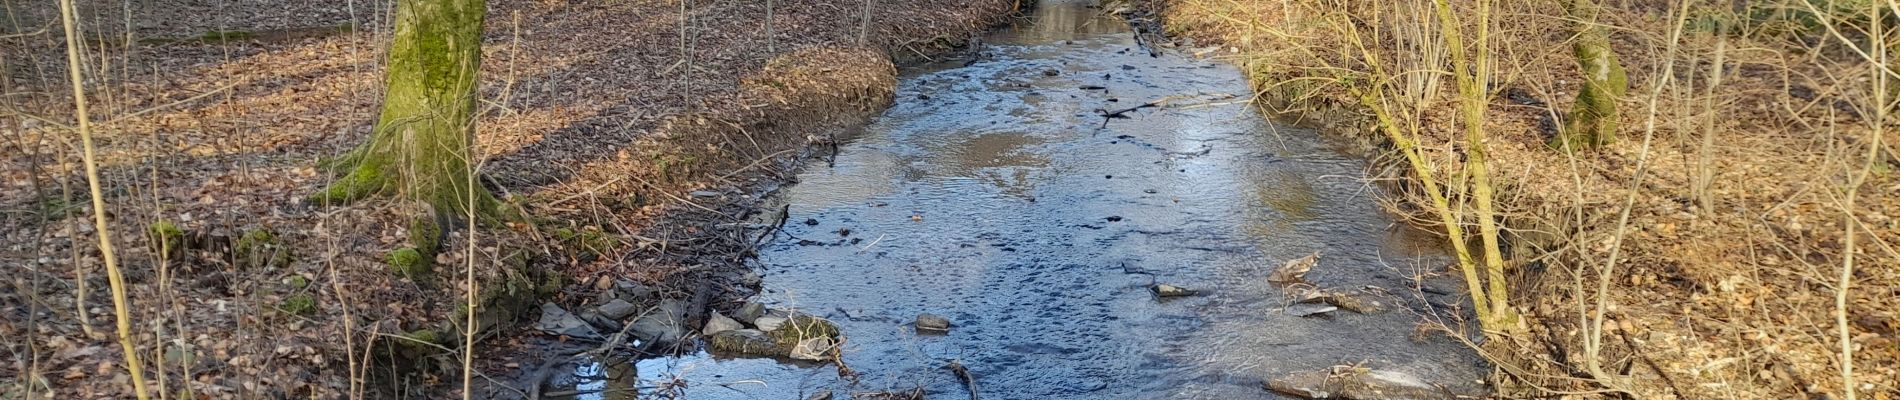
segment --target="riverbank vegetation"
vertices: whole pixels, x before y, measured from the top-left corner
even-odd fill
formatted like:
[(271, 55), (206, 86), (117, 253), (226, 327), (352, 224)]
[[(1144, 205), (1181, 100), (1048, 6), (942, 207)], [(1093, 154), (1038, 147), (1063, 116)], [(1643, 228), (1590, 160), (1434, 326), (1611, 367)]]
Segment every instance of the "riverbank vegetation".
[(1003, 0), (921, 4), (843, 0), (604, 2), (486, 0), (404, 0), (349, 2), (12, 0), (0, 3), (0, 239), (0, 398), (533, 398), (543, 342), (567, 339), (516, 334), (537, 306), (594, 310), (612, 299), (628, 312), (675, 304), (695, 324), (712, 310), (729, 311), (758, 288), (744, 261), (754, 245), (741, 221), (758, 211), (759, 194), (834, 132), (863, 123), (891, 102), (896, 60), (929, 58), (1007, 19), (1019, 2)]
[(1154, 0), (1143, 4), (1175, 35), (1244, 66), (1254, 78), (1259, 103), (1273, 113), (1359, 140), (1382, 159), (1377, 173), (1399, 214), (1447, 235), (1461, 262), (1444, 271), (1465, 276), (1479, 320), (1474, 323), (1491, 335), (1480, 347), (1497, 364), (1500, 388), (1509, 395), (1631, 395), (1642, 398), (1891, 398), (1900, 388), (1900, 254), (1900, 178), (1900, 135), (1893, 114), (1900, 76), (1895, 70), (1897, 4), (1888, 0), (1759, 0), (1728, 2), (1679, 0), (1402, 1)]

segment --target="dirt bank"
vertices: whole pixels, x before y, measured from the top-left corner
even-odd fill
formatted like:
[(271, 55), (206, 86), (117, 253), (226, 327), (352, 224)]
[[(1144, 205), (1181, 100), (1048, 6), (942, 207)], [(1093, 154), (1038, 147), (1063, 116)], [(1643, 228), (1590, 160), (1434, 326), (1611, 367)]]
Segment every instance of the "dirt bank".
[[(485, 347), (477, 372), (504, 380), (533, 364), (497, 357), (528, 338), (510, 327), (543, 300), (578, 308), (597, 300), (598, 282), (634, 282), (653, 289), (644, 300), (702, 297), (712, 307), (749, 294), (742, 263), (751, 245), (736, 227), (752, 210), (758, 188), (779, 182), (813, 142), (861, 123), (889, 103), (897, 59), (929, 57), (1005, 19), (1017, 4), (1006, 0), (875, 4), (865, 26), (861, 1), (776, 0), (769, 25), (764, 1), (614, 2), (492, 0), (489, 6), (478, 138), (486, 186), (533, 216), (533, 222), (478, 229), (453, 231), (434, 260), (413, 260), (390, 252), (410, 238), (404, 206), (381, 201), (322, 208), (302, 201), (331, 177), (316, 170), (316, 160), (348, 149), (365, 139), (380, 98), (381, 46), (388, 40), (387, 7), (353, 3), (197, 2), (154, 4), (80, 1), (88, 39), (88, 80), (109, 214), (133, 301), (133, 328), (153, 388), (213, 398), (336, 398), (395, 389), (453, 397), (459, 374), (393, 358), (456, 360), (468, 268), (478, 276)], [(93, 236), (65, 84), (64, 38), (39, 28), (56, 20), (48, 8), (9, 9), (3, 62), (6, 115), (1, 115), (0, 198), (7, 286), (0, 288), (1, 397), (28, 394), (81, 398), (125, 398), (130, 388), (112, 334), (112, 309)], [(417, 372), (396, 383), (374, 378), (396, 366)]]
[[(1864, 397), (1890, 398), (1900, 380), (1900, 316), (1900, 256), (1891, 245), (1900, 239), (1900, 183), (1893, 144), (1900, 141), (1892, 120), (1874, 122), (1867, 66), (1811, 19), (1792, 18), (1799, 6), (1753, 9), (1693, 8), (1672, 64), (1667, 41), (1676, 16), (1668, 1), (1613, 1), (1602, 17), (1630, 75), (1630, 94), (1621, 99), (1623, 141), (1570, 157), (1545, 145), (1574, 100), (1580, 76), (1568, 42), (1574, 33), (1559, 2), (1499, 2), (1492, 46), (1498, 52), (1485, 131), (1514, 266), (1514, 305), (1528, 316), (1526, 333), (1484, 346), (1507, 367), (1500, 376), (1507, 392), (1537, 395), (1618, 387), (1645, 398), (1792, 398), (1842, 395), (1842, 336), (1853, 351), (1855, 390)], [(1155, 0), (1130, 13), (1164, 23), (1168, 32), (1191, 40), (1181, 49), (1233, 60), (1253, 72), (1260, 103), (1277, 113), (1361, 140), (1387, 161), (1379, 175), (1405, 193), (1394, 208), (1424, 225), (1434, 225), (1412, 176), (1340, 78), (1364, 76), (1362, 54), (1334, 30), (1346, 25), (1362, 30), (1372, 53), (1400, 63), (1417, 61), (1419, 42), (1396, 40), (1432, 15), (1429, 2), (1312, 4), (1308, 2)], [(1446, 95), (1417, 105), (1422, 151), (1442, 178), (1462, 169), (1454, 102)], [(1594, 356), (1586, 351), (1584, 317), (1594, 313), (1599, 295), (1607, 299), (1605, 349)], [(1858, 220), (1850, 288), (1836, 307), (1844, 262), (1849, 257), (1847, 218)], [(1849, 178), (1868, 171), (1855, 203), (1844, 202)], [(1606, 291), (1596, 290), (1611, 253), (1617, 253)], [(1417, 88), (1453, 94), (1449, 78)], [(1591, 359), (1599, 360), (1609, 385), (1589, 374)], [(1654, 91), (1665, 66), (1673, 66), (1674, 80)], [(1618, 220), (1627, 208), (1627, 228)]]

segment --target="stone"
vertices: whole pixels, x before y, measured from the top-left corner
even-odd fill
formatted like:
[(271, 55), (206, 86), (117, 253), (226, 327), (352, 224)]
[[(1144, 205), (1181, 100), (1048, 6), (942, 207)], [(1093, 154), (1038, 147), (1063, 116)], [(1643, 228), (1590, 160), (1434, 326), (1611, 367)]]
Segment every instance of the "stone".
[(795, 359), (814, 361), (822, 361), (830, 359), (830, 355), (836, 347), (836, 342), (831, 337), (819, 336), (817, 337), (812, 337), (801, 340), (790, 350), (788, 356)]
[(1326, 370), (1301, 372), (1269, 380), (1268, 388), (1280, 393), (1312, 399), (1387, 400), (1430, 400), (1453, 399), (1461, 396), (1427, 382), (1415, 376), (1401, 372), (1382, 370), (1353, 370), (1341, 371)]
[(914, 325), (918, 332), (947, 333), (951, 326), (951, 322), (946, 318), (939, 315), (926, 313), (917, 315)]
[(666, 344), (677, 343), (682, 339), (689, 328), (685, 322), (686, 307), (685, 303), (676, 299), (668, 299), (662, 301), (655, 310), (637, 319), (630, 328), (634, 335), (642, 339), (660, 344)]
[(606, 317), (594, 310), (588, 310), (579, 314), (580, 318), (596, 327), (599, 332), (619, 332), (622, 326), (618, 320)]
[(781, 327), (788, 319), (787, 317), (774, 315), (759, 316), (754, 321), (754, 326), (763, 331), (775, 331)]
[(544, 303), (541, 307), (541, 315), (535, 329), (554, 334), (572, 337), (591, 338), (600, 338), (601, 336), (592, 326), (575, 315), (552, 303)]
[(710, 346), (713, 351), (736, 354), (766, 356), (784, 356), (789, 354), (789, 349), (779, 345), (771, 336), (762, 331), (751, 329), (738, 329), (721, 332), (711, 335)]
[(824, 390), (812, 394), (805, 400), (833, 400), (834, 396), (833, 392), (829, 390)]
[(619, 298), (633, 300), (637, 300), (652, 297), (655, 292), (653, 288), (641, 283), (629, 281), (616, 281), (615, 293)]
[(604, 304), (600, 305), (597, 309), (600, 315), (604, 317), (617, 320), (625, 318), (635, 313), (637, 306), (625, 300), (618, 299), (614, 299)]
[(709, 318), (701, 330), (702, 335), (714, 335), (722, 332), (734, 330), (743, 329), (744, 325), (737, 321), (727, 317), (719, 313), (715, 312), (710, 314)]
[(1193, 296), (1199, 293), (1194, 290), (1168, 284), (1156, 284), (1150, 288), (1158, 297), (1178, 297)]
[(748, 302), (735, 311), (733, 318), (741, 322), (749, 324), (755, 324), (755, 320), (765, 315), (765, 308), (763, 304), (755, 302)]

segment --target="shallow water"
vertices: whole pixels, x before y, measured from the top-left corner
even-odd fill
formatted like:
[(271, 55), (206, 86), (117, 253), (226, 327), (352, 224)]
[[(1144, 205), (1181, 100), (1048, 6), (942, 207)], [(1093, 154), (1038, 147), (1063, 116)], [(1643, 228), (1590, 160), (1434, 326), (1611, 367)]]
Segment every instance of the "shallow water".
[[(1045, 0), (1030, 20), (990, 35), (976, 62), (954, 61), (911, 69), (900, 83), (897, 103), (859, 136), (842, 146), (833, 166), (811, 166), (778, 195), (792, 213), (785, 231), (760, 249), (766, 303), (831, 318), (846, 332), (843, 361), (858, 374), (855, 382), (840, 379), (835, 365), (700, 355), (646, 360), (636, 365), (641, 382), (685, 381), (684, 395), (694, 399), (788, 399), (834, 389), (841, 398), (867, 391), (923, 388), (929, 398), (967, 398), (967, 388), (942, 366), (953, 359), (970, 368), (985, 399), (1184, 398), (1274, 398), (1263, 384), (1270, 377), (1346, 364), (1406, 372), (1440, 382), (1472, 382), (1484, 375), (1485, 367), (1461, 346), (1441, 337), (1414, 336), (1419, 317), (1402, 306), (1374, 316), (1340, 312), (1304, 318), (1283, 314), (1283, 293), (1264, 278), (1286, 260), (1322, 253), (1308, 280), (1332, 288), (1384, 287), (1398, 293), (1387, 302), (1424, 303), (1405, 289), (1414, 270), (1440, 270), (1447, 260), (1428, 238), (1412, 237), (1378, 209), (1375, 190), (1363, 181), (1364, 162), (1305, 130), (1272, 124), (1248, 107), (1246, 80), (1234, 66), (1168, 52), (1155, 58), (1138, 48), (1125, 23), (1074, 3)], [(919, 312), (946, 315), (956, 326), (946, 335), (914, 334), (908, 324)], [(1157, 281), (1200, 290), (1197, 297), (1156, 299), (1147, 288)], [(1104, 123), (1095, 109), (1122, 109), (1167, 98), (1168, 103)]]

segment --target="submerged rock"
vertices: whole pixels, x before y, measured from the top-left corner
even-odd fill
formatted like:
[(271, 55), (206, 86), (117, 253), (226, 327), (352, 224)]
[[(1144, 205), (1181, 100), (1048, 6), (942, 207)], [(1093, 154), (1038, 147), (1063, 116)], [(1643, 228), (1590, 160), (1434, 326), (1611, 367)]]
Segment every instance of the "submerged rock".
[(745, 327), (739, 322), (727, 317), (720, 313), (714, 312), (709, 317), (701, 331), (705, 335), (712, 335), (727, 331), (742, 329)]
[(939, 315), (925, 313), (917, 315), (914, 325), (918, 332), (944, 333), (948, 332), (951, 326), (951, 322), (946, 318)]
[(1350, 370), (1346, 371), (1307, 371), (1273, 379), (1268, 382), (1269, 388), (1280, 393), (1311, 399), (1385, 400), (1432, 400), (1457, 398), (1457, 395), (1412, 375), (1400, 372), (1380, 370)]
[(1197, 295), (1198, 291), (1167, 284), (1156, 284), (1150, 288), (1158, 297), (1180, 297)]

